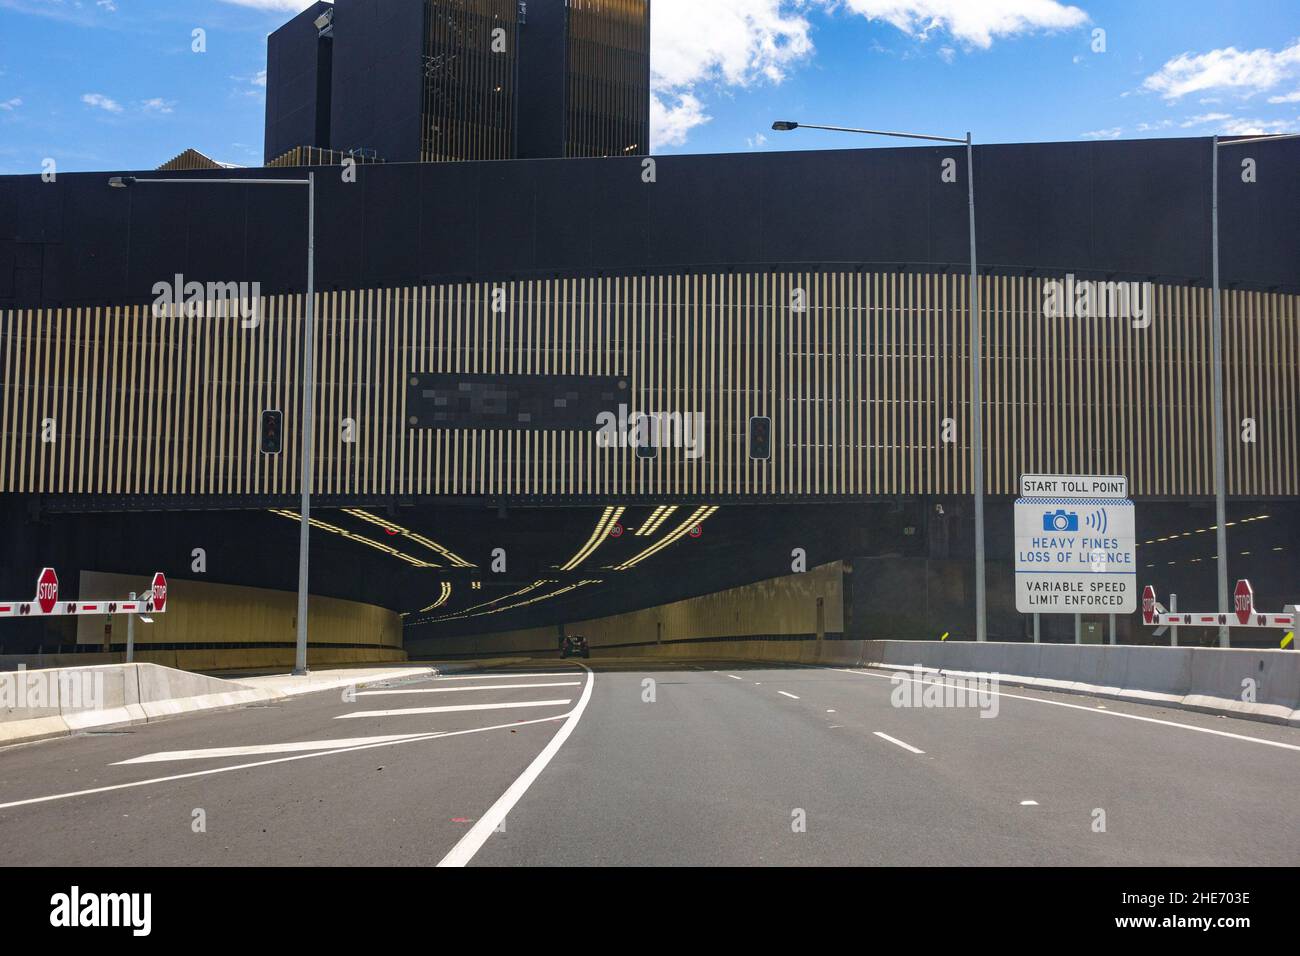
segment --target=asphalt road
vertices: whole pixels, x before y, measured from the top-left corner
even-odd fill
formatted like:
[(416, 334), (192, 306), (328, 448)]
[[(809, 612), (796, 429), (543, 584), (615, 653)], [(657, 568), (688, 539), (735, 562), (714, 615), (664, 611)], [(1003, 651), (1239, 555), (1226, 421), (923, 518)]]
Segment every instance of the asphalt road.
[(336, 690), (230, 712), (188, 716), (111, 733), (89, 734), (0, 750), (0, 840), (7, 865), (597, 865), (1294, 865), (1300, 856), (1294, 797), (1300, 787), (1300, 731), (1274, 725), (1011, 687), (963, 707), (894, 706), (897, 684), (883, 671), (755, 665), (591, 660), (591, 669), (554, 659), (367, 688), (348, 701)]

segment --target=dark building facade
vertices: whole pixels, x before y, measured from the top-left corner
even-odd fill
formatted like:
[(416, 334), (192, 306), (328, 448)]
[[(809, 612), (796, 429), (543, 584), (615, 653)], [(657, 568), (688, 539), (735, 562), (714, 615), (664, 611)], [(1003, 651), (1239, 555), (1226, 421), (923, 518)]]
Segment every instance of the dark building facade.
[(299, 147), (330, 149), (340, 155), (359, 154), (390, 162), (411, 162), (625, 155), (649, 151), (649, 0), (339, 0), (317, 4), (272, 34), (268, 41), (267, 163)]

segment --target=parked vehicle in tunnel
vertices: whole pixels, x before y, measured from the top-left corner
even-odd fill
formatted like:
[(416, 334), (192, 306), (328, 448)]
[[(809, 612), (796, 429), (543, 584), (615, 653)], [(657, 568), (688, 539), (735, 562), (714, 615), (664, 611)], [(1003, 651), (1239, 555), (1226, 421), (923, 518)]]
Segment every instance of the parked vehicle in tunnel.
[(580, 635), (570, 634), (565, 636), (561, 644), (561, 657), (566, 658), (570, 656), (580, 656), (583, 658), (589, 658), (589, 648), (587, 639)]

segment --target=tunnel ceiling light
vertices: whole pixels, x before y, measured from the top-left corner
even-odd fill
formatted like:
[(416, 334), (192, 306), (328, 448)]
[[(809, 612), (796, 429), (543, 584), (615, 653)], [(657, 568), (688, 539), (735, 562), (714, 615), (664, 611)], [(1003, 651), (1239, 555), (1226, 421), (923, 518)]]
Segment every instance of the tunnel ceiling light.
[(678, 508), (674, 505), (658, 505), (647, 520), (634, 532), (634, 536), (645, 536), (654, 534), (667, 518), (671, 516)]
[(613, 566), (613, 570), (627, 570), (657, 553), (688, 534), (696, 526), (700, 524), (718, 510), (718, 506), (699, 506), (685, 520), (661, 539), (648, 547), (627, 561), (619, 565)]
[(530, 592), (544, 585), (559, 583), (552, 579), (541, 579), (516, 591), (463, 609), (455, 613), (428, 619), (423, 619), (413, 622), (417, 624), (433, 623), (469, 615), (469, 613)]
[(438, 598), (432, 603), (425, 607), (420, 609), (419, 613), (423, 613), (437, 608), (445, 604), (449, 598), (452, 592), (452, 585), (448, 582), (440, 582), (440, 592)]
[(567, 571), (574, 569), (591, 555), (608, 537), (609, 531), (625, 511), (625, 507), (606, 506), (596, 524), (588, 540), (560, 569)]
[[(407, 554), (397, 549), (340, 527), (312, 517), (310, 521), (311, 526), (329, 532), (388, 554), (417, 567), (426, 568), (435, 568), (439, 566)], [(300, 522), (302, 517), (297, 513), (283, 509), (270, 509), (270, 513)]]
[(436, 619), (440, 621), (451, 620), (495, 614), (533, 604), (568, 593), (584, 585), (601, 583), (601, 579), (584, 579), (539, 596), (512, 604), (473, 613), (463, 612)]
[(447, 548), (425, 536), (412, 531), (396, 523), (372, 514), (362, 509), (343, 509), (344, 513), (378, 526), (410, 540), (427, 548), (446, 560), (452, 567), (463, 568), (472, 568), (478, 566), (459, 556)]

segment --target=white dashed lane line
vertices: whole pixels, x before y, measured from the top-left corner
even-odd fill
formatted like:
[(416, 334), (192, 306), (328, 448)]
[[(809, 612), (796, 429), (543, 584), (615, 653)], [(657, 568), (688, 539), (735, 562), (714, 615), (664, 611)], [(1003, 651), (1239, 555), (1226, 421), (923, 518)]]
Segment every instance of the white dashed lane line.
[(874, 735), (879, 737), (915, 754), (924, 754), (924, 751), (909, 744), (880, 731), (874, 731)]
[(796, 695), (783, 691), (778, 691), (778, 693), (782, 695), (792, 699), (799, 700), (800, 698)]

